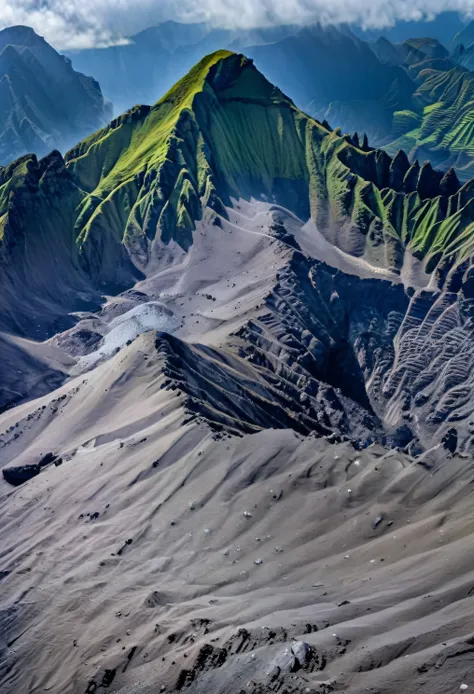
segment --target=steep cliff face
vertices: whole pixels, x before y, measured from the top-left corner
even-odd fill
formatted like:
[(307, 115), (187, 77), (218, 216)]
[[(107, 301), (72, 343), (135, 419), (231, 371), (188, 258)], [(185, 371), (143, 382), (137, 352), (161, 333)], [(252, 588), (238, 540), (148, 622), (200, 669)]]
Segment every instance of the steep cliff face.
[(98, 83), (93, 79), (74, 71), (69, 60), (59, 54), (29, 27), (15, 25), (0, 32), (0, 164), (6, 164), (17, 157), (28, 152), (34, 152), (41, 156), (55, 148), (65, 150), (74, 142), (102, 126), (112, 113), (104, 100)]

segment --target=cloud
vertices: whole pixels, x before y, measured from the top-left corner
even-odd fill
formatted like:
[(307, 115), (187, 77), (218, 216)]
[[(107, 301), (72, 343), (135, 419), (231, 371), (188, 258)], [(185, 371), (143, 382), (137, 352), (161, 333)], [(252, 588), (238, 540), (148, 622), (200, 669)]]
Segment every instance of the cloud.
[(398, 20), (414, 20), (432, 18), (444, 10), (457, 10), (465, 14), (474, 13), (474, 0), (178, 0), (91, 0), (0, 0), (0, 29), (15, 24), (25, 24), (32, 27), (55, 47), (61, 50), (109, 45), (120, 42), (137, 31), (167, 19), (189, 22), (207, 22), (213, 25), (228, 28), (246, 28), (268, 26), (281, 23), (301, 24), (319, 21), (326, 23), (356, 23), (366, 28), (380, 28), (391, 26)]

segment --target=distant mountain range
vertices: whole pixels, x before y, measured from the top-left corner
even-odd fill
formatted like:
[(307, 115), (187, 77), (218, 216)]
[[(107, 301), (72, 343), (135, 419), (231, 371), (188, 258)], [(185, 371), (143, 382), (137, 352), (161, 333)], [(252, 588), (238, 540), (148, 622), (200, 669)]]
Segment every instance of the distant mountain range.
[[(209, 30), (204, 24), (182, 25), (169, 22), (147, 30), (131, 38), (128, 45), (75, 53), (71, 58), (78, 68), (96, 75), (117, 110), (122, 111), (137, 103), (154, 103), (157, 94), (164, 92), (204, 54), (222, 48), (242, 51), (305, 112), (346, 132), (366, 133), (372, 143), (385, 148), (393, 155), (400, 148), (406, 150), (411, 160), (428, 158), (435, 165), (445, 169), (454, 166), (461, 178), (468, 179), (473, 173), (473, 135), (470, 127), (474, 88), (470, 73), (465, 70), (471, 63), (474, 47), (456, 47), (461, 38), (469, 46), (469, 37), (474, 31), (471, 24), (464, 26), (457, 13), (446, 13), (434, 21), (416, 24), (403, 23), (388, 32), (388, 37), (399, 38), (411, 32), (434, 31), (430, 38), (406, 38), (401, 42), (391, 41), (385, 36), (369, 41), (376, 34), (358, 31), (358, 37), (349, 27), (313, 26), (306, 28), (290, 26), (238, 33), (222, 30)], [(444, 36), (449, 49), (440, 43), (438, 36)]]
[(353, 32), (362, 39), (368, 41), (373, 42), (382, 36), (395, 43), (401, 43), (409, 39), (416, 37), (430, 37), (440, 42), (450, 49), (455, 45), (457, 35), (463, 32), (468, 24), (467, 20), (458, 12), (452, 11), (446, 11), (436, 15), (430, 19), (422, 19), (407, 21), (398, 21), (392, 27), (388, 27), (381, 29), (362, 29), (356, 26), (351, 27)]
[[(130, 38), (129, 43), (108, 48), (80, 50), (63, 57), (28, 27), (12, 27), (0, 32), (0, 162), (5, 164), (26, 152), (34, 152), (40, 156), (54, 148), (65, 151), (75, 142), (101, 127), (111, 115), (111, 106), (103, 97), (101, 87), (117, 115), (138, 103), (154, 103), (159, 95), (165, 92), (204, 55), (219, 49), (242, 51), (305, 112), (346, 132), (367, 133), (371, 142), (393, 153), (401, 146), (413, 159), (428, 157), (434, 165), (447, 168), (453, 165), (464, 180), (473, 174), (470, 117), (474, 85), (467, 70), (474, 68), (474, 23), (464, 24), (457, 13), (445, 13), (431, 22), (399, 23), (384, 36), (352, 27), (284, 26), (240, 32), (210, 28), (204, 24), (180, 24), (170, 21), (150, 28)], [(412, 30), (419, 35), (430, 30), (430, 38), (406, 38)]]
[(415, 86), (402, 67), (389, 65), (379, 60), (367, 43), (359, 39), (347, 28), (313, 26), (304, 28), (290, 26), (237, 33), (223, 30), (207, 31), (204, 25), (179, 25), (173, 22), (168, 22), (133, 36), (128, 45), (79, 52), (69, 55), (77, 68), (95, 75), (118, 113), (138, 103), (154, 103), (158, 94), (165, 92), (204, 55), (219, 49), (240, 50), (254, 59), (257, 66), (304, 110), (322, 119), (326, 117), (346, 130), (366, 130), (372, 139), (380, 139), (390, 131), (393, 111), (409, 108)]
[(118, 114), (138, 103), (154, 103), (159, 96), (165, 92), (199, 60), (205, 55), (220, 49), (238, 50), (246, 46), (275, 43), (299, 31), (298, 27), (284, 26), (275, 28), (240, 31), (213, 29), (204, 24), (183, 24), (172, 21), (167, 21), (130, 37), (127, 44), (105, 48), (81, 50), (67, 53), (76, 69), (94, 75), (98, 80), (106, 96), (112, 101), (115, 113)]
[(69, 60), (55, 51), (47, 42), (28, 27), (17, 26), (0, 31), (0, 163), (5, 164), (26, 152), (34, 152), (40, 156), (56, 148), (64, 151), (76, 141), (104, 124), (111, 114), (110, 106), (105, 101), (98, 84), (94, 79), (77, 72), (73, 69)]

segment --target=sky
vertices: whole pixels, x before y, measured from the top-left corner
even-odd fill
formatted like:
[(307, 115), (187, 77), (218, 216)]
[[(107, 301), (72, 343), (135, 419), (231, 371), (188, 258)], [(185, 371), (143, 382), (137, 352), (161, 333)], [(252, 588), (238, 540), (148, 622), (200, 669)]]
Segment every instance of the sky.
[(188, 22), (208, 22), (215, 26), (230, 28), (244, 28), (268, 26), (284, 23), (301, 24), (317, 21), (325, 23), (356, 23), (366, 28), (380, 28), (391, 26), (398, 20), (415, 20), (429, 17), (446, 10), (455, 10), (474, 15), (474, 0), (0, 0), (0, 28), (18, 24), (25, 24), (32, 27), (58, 50), (66, 50), (123, 43), (126, 37), (166, 19)]

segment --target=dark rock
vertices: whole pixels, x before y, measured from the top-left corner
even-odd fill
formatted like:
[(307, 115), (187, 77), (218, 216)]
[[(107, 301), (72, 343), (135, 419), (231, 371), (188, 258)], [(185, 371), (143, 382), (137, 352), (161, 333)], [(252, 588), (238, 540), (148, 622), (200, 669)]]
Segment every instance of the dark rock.
[(375, 519), (373, 523), (373, 525), (374, 529), (378, 527), (383, 521), (384, 517), (383, 514), (379, 514)]
[(431, 164), (427, 161), (423, 165), (420, 171), (417, 187), (417, 191), (422, 199), (432, 198), (437, 197), (440, 193), (440, 183), (442, 178), (442, 174), (432, 168)]
[(112, 669), (106, 669), (102, 678), (101, 685), (102, 687), (107, 688), (113, 683), (116, 673), (116, 668)]
[(442, 443), (445, 448), (453, 455), (456, 451), (458, 443), (458, 436), (457, 432), (455, 428), (450, 428), (446, 433), (442, 439)]
[(6, 482), (14, 486), (19, 486), (36, 476), (41, 472), (41, 468), (39, 464), (33, 464), (31, 465), (27, 465), (2, 469), (3, 475)]
[(389, 187), (399, 192), (403, 191), (403, 185), (404, 179), (410, 167), (410, 163), (406, 154), (403, 150), (399, 150), (393, 159), (390, 167), (389, 176)]
[(445, 196), (451, 196), (458, 192), (460, 187), (460, 183), (458, 178), (453, 168), (450, 168), (446, 173), (441, 180), (440, 185), (440, 193)]
[(49, 452), (43, 456), (40, 460), (38, 464), (40, 467), (44, 467), (54, 462), (57, 457), (56, 455), (51, 452)]

